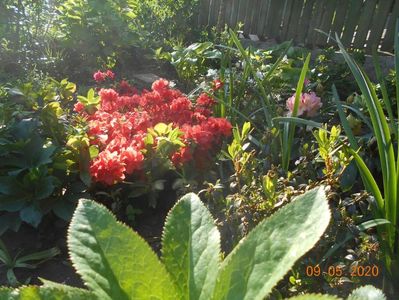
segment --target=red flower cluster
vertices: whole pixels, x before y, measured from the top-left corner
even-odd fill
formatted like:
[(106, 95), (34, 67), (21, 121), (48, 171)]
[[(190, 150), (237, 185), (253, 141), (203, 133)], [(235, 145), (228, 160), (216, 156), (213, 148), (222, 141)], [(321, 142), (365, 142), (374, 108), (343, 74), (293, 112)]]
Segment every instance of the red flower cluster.
[[(99, 90), (100, 102), (98, 110), (93, 114), (87, 116), (89, 127), (88, 135), (92, 138), (92, 143), (97, 145), (100, 151), (98, 156), (91, 161), (90, 171), (94, 180), (109, 185), (124, 180), (126, 176), (133, 174), (141, 169), (146, 158), (143, 150), (145, 146), (144, 139), (147, 135), (147, 129), (154, 127), (158, 123), (172, 124), (183, 132), (182, 140), (185, 145), (172, 153), (170, 159), (177, 168), (190, 161), (194, 161), (195, 167), (203, 167), (212, 160), (212, 155), (218, 150), (222, 137), (230, 135), (232, 126), (225, 118), (215, 118), (211, 116), (211, 109), (215, 102), (212, 98), (205, 94), (200, 95), (194, 104), (179, 90), (169, 88), (169, 82), (162, 79), (153, 83), (151, 91), (144, 90), (140, 94), (126, 82), (122, 82), (117, 90), (111, 89), (103, 89)], [(82, 114), (86, 114), (79, 105), (77, 110), (80, 110)]]
[(93, 76), (94, 80), (99, 83), (105, 81), (108, 77), (111, 81), (112, 80), (115, 78), (115, 74), (110, 70), (105, 71), (107, 72), (101, 72), (99, 69)]

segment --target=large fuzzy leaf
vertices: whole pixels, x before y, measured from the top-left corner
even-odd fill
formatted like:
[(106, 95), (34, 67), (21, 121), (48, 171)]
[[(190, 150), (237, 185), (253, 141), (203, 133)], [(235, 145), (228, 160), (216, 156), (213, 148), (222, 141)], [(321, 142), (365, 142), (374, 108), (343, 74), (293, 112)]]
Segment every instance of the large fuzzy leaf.
[(384, 293), (380, 290), (370, 285), (365, 285), (367, 286), (364, 286), (354, 290), (349, 296), (346, 300), (386, 300)]
[(191, 193), (184, 196), (174, 207), (170, 212), (165, 223), (163, 238), (162, 259), (167, 269), (171, 275), (182, 296), (182, 299), (210, 299), (215, 285), (220, 259), (220, 235), (215, 225), (212, 217), (197, 195)]
[(27, 286), (19, 288), (14, 290), (8, 289), (0, 289), (0, 300), (95, 300), (97, 299), (94, 294), (86, 290), (81, 289), (59, 284), (55, 286), (48, 286), (44, 287), (32, 286)]
[(71, 222), (68, 235), (68, 243), (71, 259), (77, 271), (82, 277), (87, 286), (94, 292), (99, 299), (116, 299), (120, 300), (131, 299), (178, 299), (175, 287), (165, 269), (146, 242), (128, 227), (116, 221), (115, 217), (103, 206), (89, 200), (80, 200)]
[(330, 213), (323, 188), (321, 187), (312, 190), (298, 197), (291, 203), (282, 208), (269, 218), (262, 222), (253, 230), (249, 234), (246, 239), (242, 240), (239, 244), (223, 262), (218, 276), (213, 299), (252, 299), (263, 299), (289, 270), (298, 259), (314, 246), (329, 224)]

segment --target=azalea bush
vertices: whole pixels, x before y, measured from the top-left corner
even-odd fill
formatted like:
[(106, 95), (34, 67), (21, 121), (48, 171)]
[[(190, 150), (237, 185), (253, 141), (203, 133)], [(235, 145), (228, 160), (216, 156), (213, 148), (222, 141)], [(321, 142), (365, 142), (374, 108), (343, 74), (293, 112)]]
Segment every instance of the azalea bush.
[[(94, 96), (94, 90), (90, 90), (87, 97), (79, 97), (79, 101), (75, 105), (75, 110), (87, 119), (88, 127), (87, 133), (92, 149), (98, 154), (90, 161), (90, 173), (94, 181), (109, 186), (124, 181), (145, 180), (156, 172), (162, 177), (162, 171), (174, 170), (183, 176), (186, 169), (191, 167), (198, 171), (209, 169), (214, 159), (214, 155), (219, 151), (224, 137), (230, 136), (232, 126), (226, 119), (212, 117), (212, 109), (215, 102), (212, 97), (204, 93), (192, 101), (179, 90), (171, 88), (167, 80), (162, 79), (153, 83), (151, 91), (143, 90), (141, 94), (124, 80), (115, 88), (101, 88), (98, 92), (98, 96)], [(97, 81), (101, 82), (105, 79), (107, 72), (97, 72), (94, 77)]]

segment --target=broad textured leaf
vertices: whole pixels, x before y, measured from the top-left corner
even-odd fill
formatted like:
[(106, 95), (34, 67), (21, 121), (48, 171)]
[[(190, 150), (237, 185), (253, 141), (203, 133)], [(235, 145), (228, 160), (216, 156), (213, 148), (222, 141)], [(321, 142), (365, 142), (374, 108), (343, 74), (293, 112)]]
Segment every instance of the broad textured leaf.
[(10, 288), (6, 288), (2, 287), (0, 289), (0, 300), (11, 300), (18, 299), (18, 293), (14, 291)]
[(86, 290), (59, 284), (56, 284), (52, 286), (37, 287), (39, 286), (27, 286), (23, 287), (13, 290), (6, 290), (0, 289), (0, 300), (94, 300), (99, 299), (91, 292)]
[(356, 289), (351, 293), (347, 299), (348, 300), (386, 300), (386, 298), (383, 292), (375, 287), (370, 285), (367, 285)]
[(303, 294), (305, 295), (301, 295), (289, 298), (288, 300), (336, 300), (343, 299), (332, 295), (313, 294), (312, 294)]
[(87, 286), (94, 292), (99, 299), (116, 299), (120, 300), (129, 299), (178, 299), (175, 287), (165, 269), (146, 242), (128, 227), (116, 221), (115, 217), (103, 206), (89, 200), (81, 199), (71, 221), (68, 236), (68, 243), (71, 259), (77, 271), (82, 277)]
[(215, 288), (214, 299), (262, 299), (269, 294), (278, 281), (286, 274), (298, 259), (314, 246), (329, 224), (330, 213), (323, 188), (319, 187), (308, 192), (298, 197), (291, 203), (277, 211), (274, 215), (262, 222), (243, 239), (222, 264)]
[(170, 212), (166, 221), (163, 235), (162, 246), (162, 259), (167, 269), (171, 275), (182, 296), (182, 299), (210, 299), (215, 285), (220, 259), (220, 235), (215, 225), (212, 216), (196, 194), (191, 193), (184, 196), (174, 207)]

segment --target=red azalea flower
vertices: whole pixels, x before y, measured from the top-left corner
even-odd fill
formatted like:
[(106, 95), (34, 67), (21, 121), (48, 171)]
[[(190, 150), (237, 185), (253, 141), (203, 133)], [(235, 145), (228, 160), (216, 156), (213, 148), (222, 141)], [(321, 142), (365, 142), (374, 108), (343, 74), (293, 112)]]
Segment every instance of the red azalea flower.
[(80, 102), (77, 102), (74, 106), (74, 111), (76, 112), (80, 112), (84, 110), (85, 108), (84, 104)]
[[(143, 90), (140, 94), (125, 82), (121, 82), (117, 91), (113, 89), (99, 89), (100, 102), (99, 109), (87, 116), (89, 128), (88, 133), (92, 145), (97, 145), (100, 151), (99, 155), (91, 162), (90, 172), (93, 180), (109, 185), (124, 180), (125, 176), (133, 174), (137, 176), (143, 173), (141, 169), (146, 158), (143, 150), (148, 146), (143, 143), (149, 129), (159, 123), (172, 124), (183, 132), (183, 141), (186, 146), (171, 154), (170, 158), (177, 168), (190, 161), (194, 160), (197, 167), (207, 167), (212, 161), (212, 155), (219, 148), (222, 137), (231, 135), (231, 124), (225, 119), (211, 117), (211, 106), (215, 104), (215, 100), (205, 94), (200, 95), (194, 105), (182, 92), (169, 87), (168, 81), (162, 79), (153, 83), (152, 91)], [(76, 111), (82, 110), (82, 105), (78, 103), (74, 107)], [(99, 72), (98, 79), (102, 79), (103, 73)]]
[(213, 88), (212, 88), (214, 91), (218, 90), (223, 87), (224, 83), (219, 79), (215, 79), (213, 82)]

